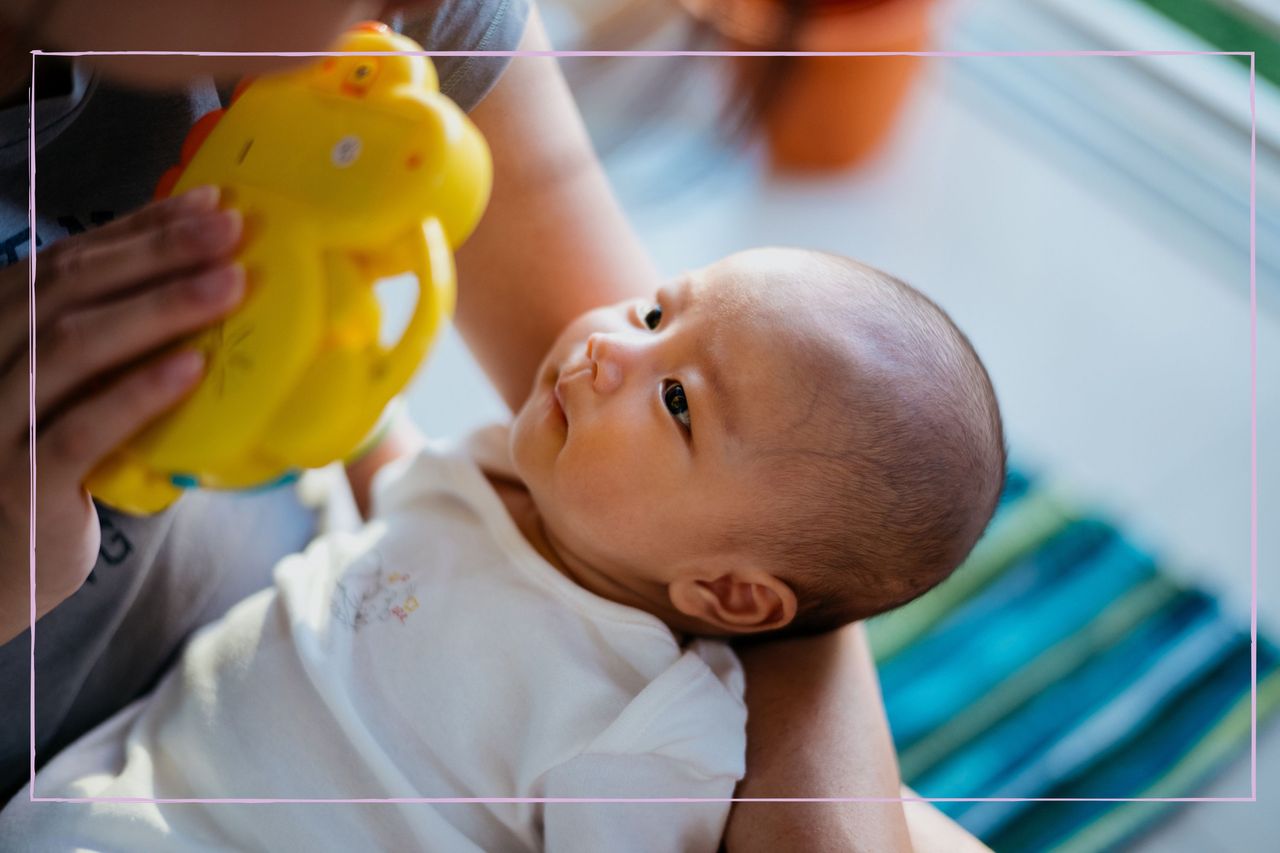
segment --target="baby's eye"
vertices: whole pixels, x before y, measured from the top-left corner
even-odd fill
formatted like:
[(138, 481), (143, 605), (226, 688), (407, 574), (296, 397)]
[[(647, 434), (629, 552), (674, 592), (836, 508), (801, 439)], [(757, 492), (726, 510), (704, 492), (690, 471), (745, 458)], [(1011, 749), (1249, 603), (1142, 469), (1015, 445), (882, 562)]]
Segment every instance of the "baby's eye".
[(663, 390), (663, 399), (667, 409), (684, 427), (689, 428), (691, 422), (686, 395), (681, 384), (674, 382), (669, 382)]
[(663, 312), (661, 306), (655, 304), (643, 315), (643, 321), (646, 327), (652, 330), (656, 329), (661, 321)]

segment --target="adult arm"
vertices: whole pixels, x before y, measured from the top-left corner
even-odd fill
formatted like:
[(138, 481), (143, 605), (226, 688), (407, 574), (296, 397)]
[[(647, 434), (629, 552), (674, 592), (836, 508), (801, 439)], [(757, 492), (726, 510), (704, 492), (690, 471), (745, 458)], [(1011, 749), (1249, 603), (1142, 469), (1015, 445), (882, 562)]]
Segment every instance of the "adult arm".
[[(458, 253), (459, 288), (456, 324), (472, 352), (507, 404), (515, 410), (528, 394), (536, 368), (564, 325), (584, 311), (601, 305), (655, 292), (661, 281), (656, 268), (616, 202), (554, 57), (517, 57), (490, 93), (470, 114), (490, 143), (494, 164), (494, 188), (490, 205), (478, 229)], [(519, 49), (544, 50), (550, 47), (535, 8)]]
[[(916, 801), (903, 804), (914, 853), (991, 853), (991, 849), (928, 801)], [(920, 795), (904, 785), (901, 790), (904, 798), (913, 800)]]
[[(744, 646), (739, 652), (746, 672), (748, 713), (747, 738), (747, 773), (734, 795), (741, 798), (834, 798), (855, 797), (896, 798), (901, 796), (897, 762), (884, 712), (877, 677), (862, 624), (855, 624), (827, 634)], [(729, 853), (791, 849), (867, 851), (911, 851), (902, 804), (898, 802), (840, 803), (736, 803), (731, 813), (725, 839)]]
[(372, 507), (372, 479), (379, 469), (398, 458), (416, 452), (425, 444), (426, 437), (406, 412), (400, 411), (385, 435), (366, 453), (344, 466), (355, 504), (362, 518), (369, 518)]

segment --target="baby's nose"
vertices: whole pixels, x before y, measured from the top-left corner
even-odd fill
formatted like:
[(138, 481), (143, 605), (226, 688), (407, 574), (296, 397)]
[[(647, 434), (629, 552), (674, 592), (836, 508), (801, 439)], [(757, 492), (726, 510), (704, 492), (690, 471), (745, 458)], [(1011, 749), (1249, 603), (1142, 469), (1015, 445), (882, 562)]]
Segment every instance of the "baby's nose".
[(622, 363), (625, 357), (624, 346), (617, 340), (604, 333), (593, 333), (587, 340), (586, 353), (588, 360), (592, 363), (593, 373), (593, 386), (598, 393), (609, 393), (621, 386), (623, 378)]

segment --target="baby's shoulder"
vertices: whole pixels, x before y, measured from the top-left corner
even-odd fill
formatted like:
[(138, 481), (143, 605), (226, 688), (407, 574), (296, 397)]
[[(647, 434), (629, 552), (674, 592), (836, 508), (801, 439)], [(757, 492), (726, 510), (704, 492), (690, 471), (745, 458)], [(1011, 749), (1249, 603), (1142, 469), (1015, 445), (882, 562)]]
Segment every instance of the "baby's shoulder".
[(613, 754), (646, 753), (660, 755), (702, 768), (703, 772), (717, 775), (732, 771), (741, 760), (745, 742), (746, 710), (742, 667), (727, 644), (699, 639), (685, 649), (680, 656), (636, 693), (607, 728), (605, 728), (586, 751)]

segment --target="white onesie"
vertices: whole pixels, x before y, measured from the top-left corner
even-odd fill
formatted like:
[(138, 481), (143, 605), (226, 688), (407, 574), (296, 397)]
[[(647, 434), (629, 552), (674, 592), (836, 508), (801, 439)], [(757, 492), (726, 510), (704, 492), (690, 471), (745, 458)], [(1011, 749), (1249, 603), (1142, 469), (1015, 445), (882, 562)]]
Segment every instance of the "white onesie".
[[(745, 716), (742, 669), (726, 644), (699, 639), (682, 647), (659, 618), (593, 595), (550, 566), (524, 539), (481, 470), (508, 467), (505, 428), (483, 429), (462, 446), (435, 445), (380, 472), (374, 483), (375, 518), (358, 533), (329, 535), (277, 564), (274, 588), (256, 594), (198, 633), (159, 688), (71, 746), (39, 772), (34, 788), (38, 797), (243, 798), (727, 798), (744, 772)], [(466, 850), (715, 851), (728, 813), (726, 803), (634, 804), (235, 804), (31, 803), (25, 788), (0, 815), (0, 849)]]

